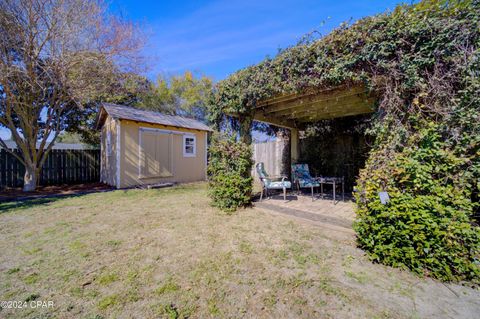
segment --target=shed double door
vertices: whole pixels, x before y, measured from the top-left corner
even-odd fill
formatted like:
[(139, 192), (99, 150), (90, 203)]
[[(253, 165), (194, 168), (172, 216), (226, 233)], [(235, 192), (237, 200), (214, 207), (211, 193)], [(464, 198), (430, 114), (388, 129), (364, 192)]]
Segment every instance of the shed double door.
[(151, 130), (141, 130), (140, 133), (140, 176), (144, 178), (155, 177), (168, 177), (173, 176), (172, 162), (173, 162), (172, 156), (173, 142), (173, 134)]

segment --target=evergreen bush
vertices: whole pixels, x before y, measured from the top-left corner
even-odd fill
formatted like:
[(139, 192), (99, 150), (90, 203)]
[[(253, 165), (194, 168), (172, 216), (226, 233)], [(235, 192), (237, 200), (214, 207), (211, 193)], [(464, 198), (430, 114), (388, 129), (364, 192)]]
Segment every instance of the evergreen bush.
[(253, 179), (251, 175), (251, 171), (253, 164), (251, 146), (241, 141), (238, 141), (234, 135), (221, 135), (217, 133), (213, 135), (209, 151), (209, 162), (207, 171), (209, 180), (209, 195), (212, 200), (212, 205), (217, 207), (227, 212), (231, 212), (240, 207), (244, 207), (250, 204), (253, 184)]

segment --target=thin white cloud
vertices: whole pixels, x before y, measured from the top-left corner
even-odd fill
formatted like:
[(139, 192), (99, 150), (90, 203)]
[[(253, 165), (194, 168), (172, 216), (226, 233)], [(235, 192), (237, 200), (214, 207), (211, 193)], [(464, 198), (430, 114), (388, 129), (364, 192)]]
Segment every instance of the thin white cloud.
[[(272, 36), (246, 40), (241, 42), (236, 42), (228, 44), (227, 43), (212, 47), (206, 47), (190, 51), (186, 50), (181, 54), (174, 57), (165, 56), (170, 61), (175, 60), (181, 62), (176, 66), (170, 66), (167, 68), (171, 71), (175, 71), (198, 67), (209, 63), (234, 59), (240, 55), (247, 54), (253, 51), (272, 49), (271, 48), (273, 41), (281, 41), (286, 38), (295, 36), (295, 34), (287, 32), (283, 32), (272, 37)], [(185, 46), (186, 49), (189, 46)]]
[[(325, 33), (333, 27), (344, 21), (361, 14), (365, 15), (382, 11), (379, 7), (388, 7), (387, 1), (381, 4), (367, 0), (349, 1), (347, 9), (345, 2), (326, 0), (286, 0), (282, 1), (266, 0), (233, 0), (231, 1), (214, 1), (193, 12), (185, 12), (184, 16), (174, 18), (164, 21), (159, 21), (152, 25), (151, 39), (146, 51), (150, 53), (153, 68), (151, 75), (159, 73), (177, 73), (187, 69), (197, 70), (215, 73), (218, 69), (222, 69), (220, 77), (226, 76), (225, 71), (230, 72), (236, 71), (232, 67), (238, 67), (238, 61), (245, 63), (257, 63), (268, 54), (274, 54), (279, 47), (283, 47), (296, 43), (305, 33), (315, 30)], [(232, 66), (226, 66), (226, 61), (231, 62)]]
[(308, 30), (292, 27), (292, 20), (300, 19), (299, 14), (290, 9), (295, 7), (295, 1), (289, 1), (281, 7), (274, 1), (217, 1), (206, 6), (175, 21), (163, 22), (152, 26), (152, 37), (148, 48), (148, 52), (156, 52), (153, 60), (156, 65), (153, 72), (176, 72), (188, 69), (201, 69), (207, 65), (216, 62), (229, 60), (240, 59), (244, 56), (255, 54), (260, 55), (259, 59), (274, 50), (286, 44), (294, 43), (302, 34)]

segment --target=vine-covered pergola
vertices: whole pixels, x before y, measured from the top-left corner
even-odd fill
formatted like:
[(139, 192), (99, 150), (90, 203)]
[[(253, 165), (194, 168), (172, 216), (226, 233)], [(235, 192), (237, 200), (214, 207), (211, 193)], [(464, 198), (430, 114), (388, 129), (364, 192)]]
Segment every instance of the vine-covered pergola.
[(253, 118), (254, 120), (286, 128), (290, 130), (291, 134), (290, 140), (291, 150), (291, 157), (292, 163), (298, 161), (299, 157), (299, 136), (298, 131), (307, 123), (315, 122), (322, 120), (371, 113), (375, 111), (375, 99), (363, 85), (355, 85), (351, 86), (341, 85), (334, 86), (321, 90), (310, 90), (306, 92), (285, 95), (281, 95), (262, 100), (256, 105)]
[[(252, 124), (256, 120), (287, 128), (292, 132), (292, 159), (298, 159), (298, 129), (308, 122), (368, 113), (372, 114), (367, 131), (374, 141), (367, 160), (356, 181), (357, 221), (355, 225), (359, 246), (367, 251), (373, 260), (397, 267), (403, 267), (444, 280), (470, 280), (480, 282), (480, 109), (480, 2), (476, 0), (426, 0), (410, 5), (399, 5), (394, 11), (364, 18), (352, 24), (345, 24), (323, 37), (299, 43), (256, 65), (240, 70), (217, 84), (210, 106), (210, 118), (220, 128), (228, 115), (235, 115), (240, 142), (250, 144)], [(241, 163), (237, 163), (231, 154), (240, 154), (239, 148), (231, 150), (231, 139), (212, 155), (212, 162), (222, 164), (210, 171), (210, 175), (225, 174), (209, 183), (214, 193), (230, 207), (248, 204), (251, 190), (249, 158), (240, 155)], [(386, 190), (391, 198), (387, 205), (382, 204), (377, 194)]]

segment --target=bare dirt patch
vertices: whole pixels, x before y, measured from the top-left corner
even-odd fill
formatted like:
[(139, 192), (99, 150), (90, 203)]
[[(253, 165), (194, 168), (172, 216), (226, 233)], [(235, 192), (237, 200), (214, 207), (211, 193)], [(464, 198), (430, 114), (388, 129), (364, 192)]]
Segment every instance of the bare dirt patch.
[(218, 317), (303, 318), (472, 318), (480, 311), (480, 294), (478, 290), (456, 285), (446, 286), (435, 281), (419, 278), (408, 272), (372, 264), (355, 245), (352, 237), (331, 237), (328, 230), (286, 216), (274, 215), (249, 208), (228, 216), (209, 206), (204, 184), (191, 184), (166, 189), (115, 191), (39, 202), (29, 205), (0, 205), (0, 288), (0, 300), (54, 300), (55, 306), (49, 309), (0, 309), (0, 317), (119, 318), (189, 317), (194, 318)]

